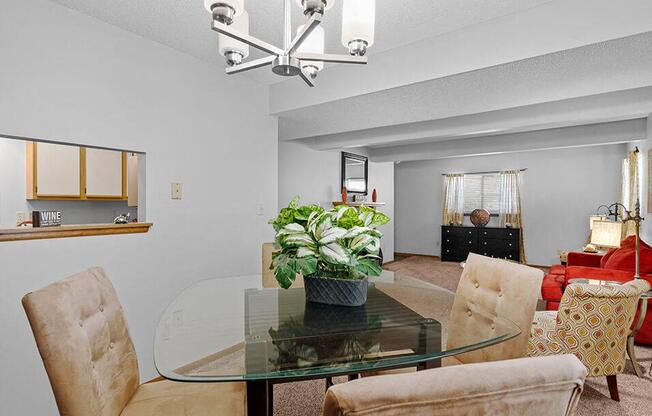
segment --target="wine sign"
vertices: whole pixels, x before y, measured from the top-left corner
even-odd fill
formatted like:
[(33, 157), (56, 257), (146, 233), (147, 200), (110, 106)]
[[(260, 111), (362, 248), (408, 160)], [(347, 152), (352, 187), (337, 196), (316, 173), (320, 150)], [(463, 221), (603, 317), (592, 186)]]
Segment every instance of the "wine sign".
[(32, 223), (33, 227), (44, 227), (61, 226), (61, 211), (32, 211)]

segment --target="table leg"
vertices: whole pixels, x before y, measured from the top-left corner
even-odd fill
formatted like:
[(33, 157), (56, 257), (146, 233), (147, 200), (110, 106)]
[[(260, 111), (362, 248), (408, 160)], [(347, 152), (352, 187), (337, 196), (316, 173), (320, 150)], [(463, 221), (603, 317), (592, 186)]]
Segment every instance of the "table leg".
[(273, 384), (265, 380), (246, 381), (247, 389), (247, 416), (273, 416)]
[(631, 361), (633, 367), (636, 374), (639, 378), (643, 377), (643, 373), (641, 368), (637, 360), (635, 353), (634, 339), (636, 335), (640, 329), (644, 321), (647, 310), (648, 299), (641, 298), (639, 301), (639, 315), (637, 320), (627, 340), (627, 351)]
[[(422, 323), (420, 328), (418, 346), (419, 344), (419, 350), (424, 351), (434, 351), (433, 347), (437, 346), (435, 351), (441, 351), (441, 336), (438, 337), (438, 341), (429, 336), (428, 331), (434, 329), (430, 324), (433, 322), (429, 319)], [(421, 371), (427, 369), (437, 368), (441, 367), (441, 359), (434, 359), (426, 362), (422, 362), (417, 365), (417, 371)], [(439, 335), (441, 335), (440, 325), (437, 329), (439, 330)]]

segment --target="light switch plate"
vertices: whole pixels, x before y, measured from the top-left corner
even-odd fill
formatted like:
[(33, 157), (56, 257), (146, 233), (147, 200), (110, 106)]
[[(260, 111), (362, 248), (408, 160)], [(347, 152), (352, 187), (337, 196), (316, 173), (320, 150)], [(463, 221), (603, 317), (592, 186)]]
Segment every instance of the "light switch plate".
[(256, 215), (259, 216), (264, 216), (265, 213), (264, 206), (263, 204), (256, 204)]
[(182, 184), (180, 183), (172, 183), (171, 186), (171, 199), (176, 200), (181, 200), (182, 198)]

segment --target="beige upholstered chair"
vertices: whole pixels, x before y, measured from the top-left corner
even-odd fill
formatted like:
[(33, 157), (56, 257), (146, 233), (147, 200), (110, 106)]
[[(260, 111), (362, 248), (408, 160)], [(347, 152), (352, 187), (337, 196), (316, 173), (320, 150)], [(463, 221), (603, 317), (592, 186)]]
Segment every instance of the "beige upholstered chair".
[(565, 356), (529, 358), (463, 365), (422, 371), (415, 373), (369, 377), (330, 387), (325, 398), (323, 416), (364, 415), (387, 416), (410, 415), (446, 415), (450, 416), (473, 415), (508, 415), (551, 416), (574, 415), (587, 371), (578, 359), (572, 355)]
[(495, 324), (487, 322), (486, 316), (475, 316), (468, 304), (473, 304), (478, 309), (494, 312), (497, 317), (506, 319), (518, 325), (522, 333), (512, 340), (479, 350), (455, 356), (444, 360), (445, 365), (454, 364), (451, 358), (465, 364), (479, 362), (493, 361), (524, 357), (527, 353), (527, 347), (530, 329), (540, 291), (543, 275), (541, 270), (512, 262), (471, 254), (468, 258), (457, 289), (448, 327), (447, 345), (448, 349), (468, 344), (474, 340), (486, 338), (496, 330)]
[[(264, 243), (262, 249), (262, 280), (263, 288), (275, 288), (279, 287), (274, 274), (274, 270), (269, 270), (272, 262), (272, 254), (275, 250), (274, 247), (274, 243)], [(304, 287), (303, 277), (298, 273), (296, 279), (291, 288), (299, 288)]]
[(135, 350), (115, 291), (102, 269), (93, 268), (26, 295), (22, 300), (52, 387), (60, 414), (64, 416), (192, 416), (243, 415), (245, 411), (245, 389), (242, 383), (195, 384), (161, 381), (140, 385), (138, 365)]
[(616, 375), (625, 369), (627, 339), (641, 293), (651, 289), (649, 283), (642, 279), (629, 282), (623, 285), (603, 286), (584, 284), (569, 284), (562, 297), (558, 311), (537, 312), (531, 330), (531, 337), (528, 346), (528, 356), (539, 356), (559, 354), (575, 354), (587, 368), (590, 376), (606, 376), (612, 400), (619, 400)]

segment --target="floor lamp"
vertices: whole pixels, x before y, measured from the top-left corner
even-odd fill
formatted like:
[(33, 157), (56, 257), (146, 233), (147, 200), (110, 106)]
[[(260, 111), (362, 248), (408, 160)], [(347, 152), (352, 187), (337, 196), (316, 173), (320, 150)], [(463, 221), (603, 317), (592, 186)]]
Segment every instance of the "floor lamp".
[(608, 206), (604, 205), (600, 206), (597, 211), (599, 217), (599, 212), (601, 208), (607, 208), (607, 216), (613, 216), (615, 221), (617, 221), (619, 214), (619, 208), (622, 208), (623, 214), (621, 217), (624, 224), (630, 221), (634, 221), (635, 227), (636, 244), (635, 247), (635, 270), (634, 279), (640, 279), (640, 228), (641, 222), (645, 219), (640, 216), (640, 199), (637, 198), (635, 205), (634, 210), (628, 210), (622, 203), (615, 203)]

